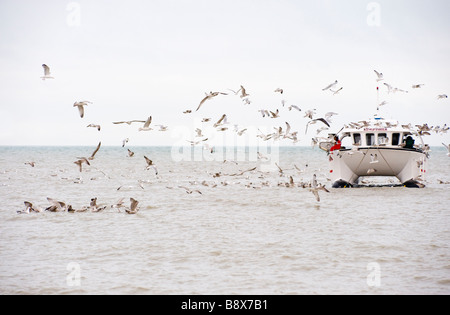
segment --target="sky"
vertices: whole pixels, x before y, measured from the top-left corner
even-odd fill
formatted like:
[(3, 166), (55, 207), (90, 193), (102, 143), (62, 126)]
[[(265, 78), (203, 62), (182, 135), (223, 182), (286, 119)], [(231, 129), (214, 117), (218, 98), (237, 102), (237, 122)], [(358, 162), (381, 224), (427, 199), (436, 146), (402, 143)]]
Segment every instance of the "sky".
[[(388, 1), (334, 0), (303, 1), (295, 0), (201, 0), (183, 1), (179, 0), (121, 1), (114, 0), (62, 1), (1, 0), (0, 5), (0, 88), (1, 106), (0, 145), (72, 145), (95, 146), (100, 141), (105, 145), (121, 145), (124, 138), (130, 138), (129, 145), (179, 145), (195, 139), (195, 128), (201, 128), (210, 141), (227, 145), (254, 143), (258, 130), (267, 133), (289, 121), (292, 129), (300, 132), (298, 145), (309, 146), (315, 133), (314, 127), (305, 136), (305, 110), (316, 109), (318, 118), (331, 111), (339, 114), (334, 118), (329, 132), (337, 132), (345, 123), (373, 118), (378, 102), (388, 101), (379, 114), (386, 118), (398, 120), (402, 124), (428, 124), (432, 126), (450, 124), (450, 99), (437, 100), (439, 94), (450, 94), (450, 21), (447, 16), (450, 9), (450, 1), (392, 0)], [(113, 125), (113, 121), (132, 120), (145, 120), (152, 115), (152, 126), (161, 124), (169, 127), (167, 131), (138, 132), (139, 125)], [(200, 123), (206, 116), (216, 122), (223, 114), (227, 114), (230, 130), (218, 134), (210, 124)], [(426, 137), (424, 142), (437, 146), (450, 142), (450, 133)], [(207, 101), (199, 111), (194, 110), (209, 91), (229, 93)], [(86, 109), (85, 117), (81, 119), (73, 103), (85, 100), (93, 102)], [(239, 96), (232, 94), (242, 85), (246, 88), (251, 104), (245, 105)], [(262, 118), (259, 109), (280, 110), (280, 119)], [(336, 80), (343, 91), (336, 95), (322, 89)], [(54, 80), (41, 80), (43, 63), (49, 65)], [(384, 82), (410, 93), (388, 93)], [(247, 128), (249, 132), (241, 140), (232, 132), (235, 124), (238, 131)], [(383, 72), (385, 80), (377, 83), (374, 70)], [(92, 123), (102, 125), (101, 131), (85, 127)], [(286, 109), (294, 104), (301, 108), (302, 112)], [(425, 84), (421, 89), (412, 89), (412, 84)], [(279, 145), (290, 145), (291, 141), (284, 139)], [(283, 94), (273, 92), (277, 88), (283, 88)], [(190, 108), (193, 114), (182, 114)]]

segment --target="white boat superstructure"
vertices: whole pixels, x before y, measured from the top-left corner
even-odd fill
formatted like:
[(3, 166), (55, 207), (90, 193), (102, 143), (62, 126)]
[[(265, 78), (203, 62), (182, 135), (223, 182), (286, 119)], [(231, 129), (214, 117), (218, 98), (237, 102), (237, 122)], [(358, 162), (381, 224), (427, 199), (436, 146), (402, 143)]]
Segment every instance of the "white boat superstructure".
[(422, 183), (425, 175), (429, 149), (428, 145), (424, 144), (421, 135), (410, 126), (402, 125), (395, 121), (376, 118), (369, 121), (364, 121), (344, 127), (338, 134), (339, 139), (342, 143), (341, 148), (332, 150), (333, 142), (321, 142), (319, 147), (329, 153), (329, 171), (334, 188), (350, 187), (358, 183), (360, 177), (373, 176), (395, 176), (406, 187), (425, 187)]

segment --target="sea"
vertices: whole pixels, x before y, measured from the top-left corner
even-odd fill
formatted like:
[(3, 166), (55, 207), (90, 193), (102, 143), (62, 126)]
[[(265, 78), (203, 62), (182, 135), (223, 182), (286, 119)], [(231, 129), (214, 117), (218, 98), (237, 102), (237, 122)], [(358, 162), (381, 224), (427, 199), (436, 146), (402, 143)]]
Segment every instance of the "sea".
[[(95, 147), (3, 147), (0, 152), (0, 295), (98, 295), (102, 294), (175, 295), (443, 295), (450, 294), (450, 159), (444, 147), (432, 147), (425, 177), (425, 189), (403, 188), (395, 178), (364, 178), (365, 185), (344, 189), (331, 189), (327, 154), (316, 147), (218, 148), (212, 153), (200, 147), (102, 147), (88, 165), (83, 162), (81, 171), (74, 161), (91, 155)], [(85, 212), (45, 211), (51, 204), (48, 198), (63, 202), (76, 210), (89, 209)], [(319, 202), (308, 187), (314, 177), (330, 191), (319, 191)], [(24, 214), (26, 200), (44, 212)], [(127, 214), (132, 198), (139, 202), (137, 214)], [(88, 208), (93, 197), (102, 211), (93, 211)], [(122, 198), (125, 208), (112, 208)], [(154, 165), (148, 165), (144, 156), (151, 160)], [(135, 156), (129, 157), (128, 148)]]

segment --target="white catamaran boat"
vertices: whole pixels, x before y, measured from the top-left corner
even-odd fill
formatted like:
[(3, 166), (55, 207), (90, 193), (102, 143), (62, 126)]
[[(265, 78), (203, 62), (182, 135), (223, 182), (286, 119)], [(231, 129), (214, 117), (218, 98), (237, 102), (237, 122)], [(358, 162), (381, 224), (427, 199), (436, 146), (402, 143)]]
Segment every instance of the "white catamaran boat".
[(334, 188), (351, 187), (358, 184), (360, 177), (373, 176), (395, 176), (405, 187), (425, 187), (421, 183), (424, 179), (429, 150), (429, 146), (424, 143), (420, 134), (409, 126), (401, 125), (396, 121), (375, 118), (371, 120), (347, 125), (338, 133), (338, 137), (342, 144), (341, 148), (331, 147), (336, 143), (332, 141), (322, 142), (319, 145), (321, 149), (329, 153), (329, 171)]

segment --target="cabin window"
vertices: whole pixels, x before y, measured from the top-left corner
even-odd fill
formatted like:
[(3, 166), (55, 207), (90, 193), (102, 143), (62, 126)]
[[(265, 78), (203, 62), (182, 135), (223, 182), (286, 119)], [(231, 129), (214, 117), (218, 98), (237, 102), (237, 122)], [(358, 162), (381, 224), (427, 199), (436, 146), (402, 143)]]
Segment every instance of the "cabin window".
[(356, 132), (353, 136), (353, 143), (354, 141), (353, 145), (361, 145), (361, 134), (357, 133)]
[(387, 134), (385, 133), (379, 133), (378, 136), (378, 145), (386, 145), (388, 141)]
[(367, 133), (366, 136), (366, 144), (367, 146), (371, 146), (375, 144), (375, 135), (372, 133)]
[(400, 143), (400, 133), (393, 133), (392, 136), (392, 145), (399, 145)]

